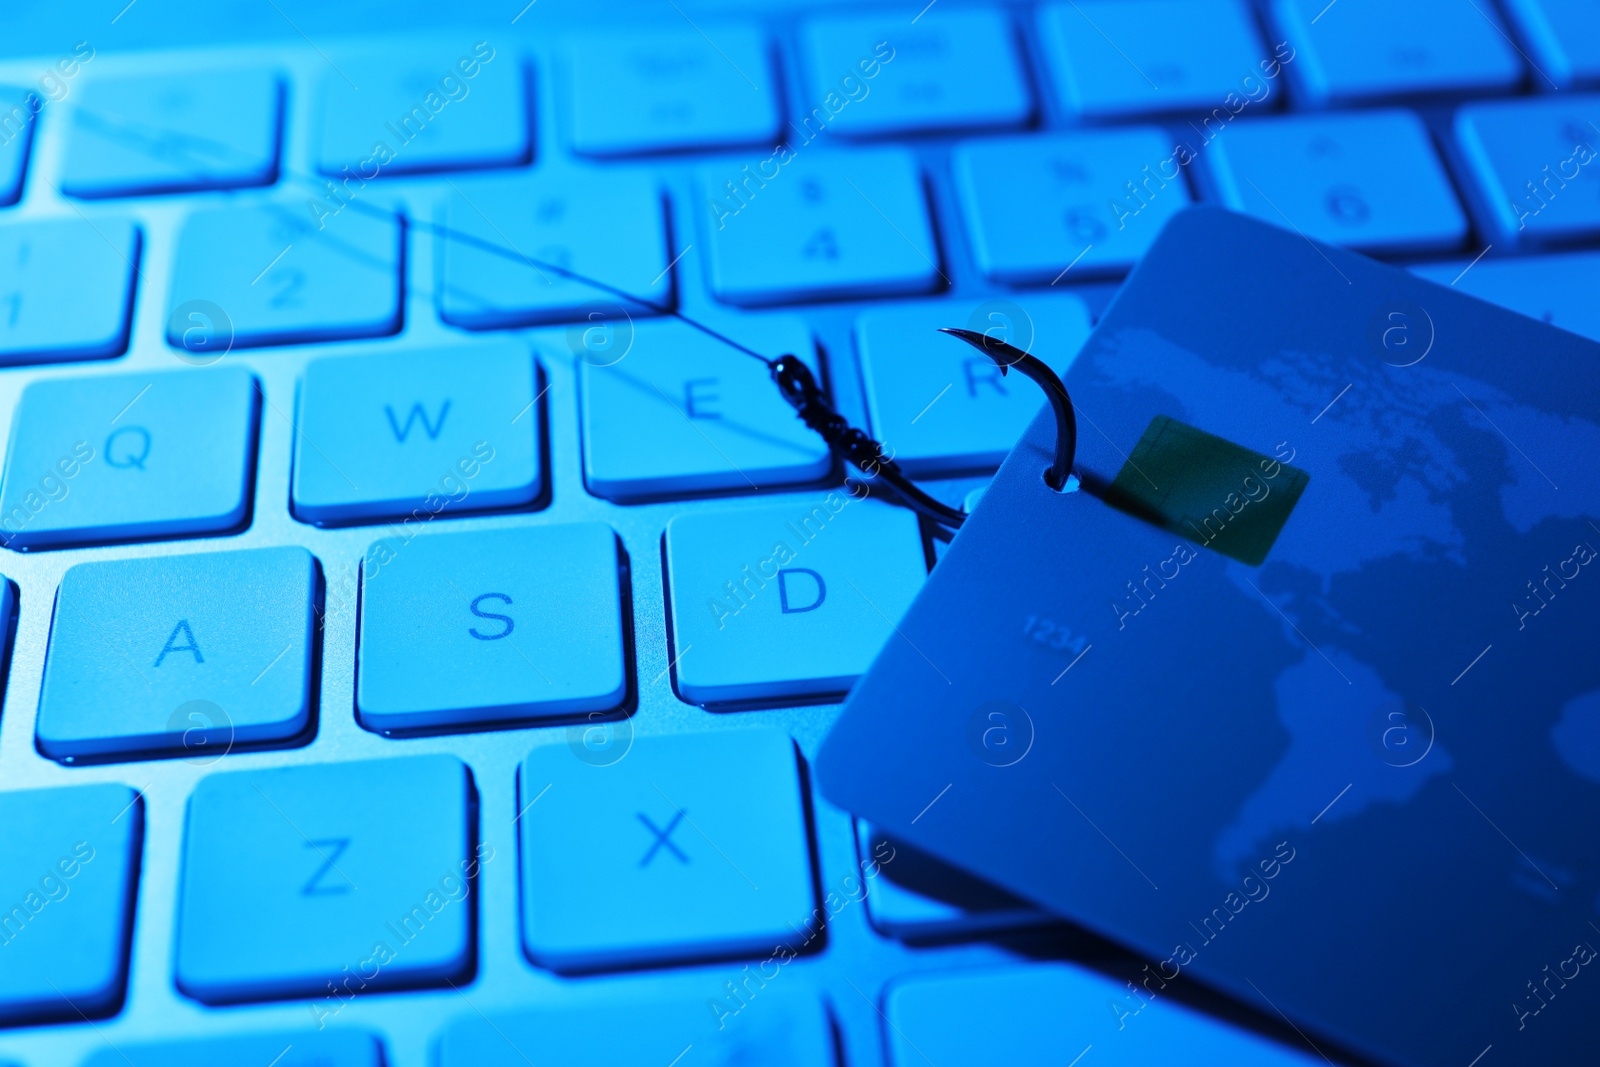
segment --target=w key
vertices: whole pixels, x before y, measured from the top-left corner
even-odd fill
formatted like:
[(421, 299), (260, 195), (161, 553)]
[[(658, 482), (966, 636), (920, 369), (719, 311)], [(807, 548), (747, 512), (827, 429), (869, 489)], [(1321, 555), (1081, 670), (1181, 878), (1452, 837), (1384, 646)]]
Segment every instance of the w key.
[(529, 351), (514, 342), (500, 341), (472, 346), (353, 357), (329, 357), (309, 363), (302, 386), (293, 481), (293, 510), (298, 518), (318, 525), (398, 519), (407, 530), (446, 516), (529, 503), (539, 496), (542, 486), (535, 362)]

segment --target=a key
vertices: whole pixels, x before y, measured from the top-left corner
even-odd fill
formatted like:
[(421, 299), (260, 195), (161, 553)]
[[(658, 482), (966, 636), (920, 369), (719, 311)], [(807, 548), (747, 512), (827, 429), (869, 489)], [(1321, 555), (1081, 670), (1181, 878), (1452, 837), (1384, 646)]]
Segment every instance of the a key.
[(1420, 118), (1407, 110), (1379, 110), (1339, 115), (1303, 115), (1235, 125), (1211, 143), (1208, 156), (1225, 205), (1308, 237), (1373, 253), (1456, 249), (1467, 233), (1467, 221)]
[(864, 820), (854, 821), (859, 863), (864, 873), (877, 872), (865, 879), (867, 912), (873, 927), (883, 934), (910, 942), (933, 941), (986, 936), (1049, 924), (1059, 921), (1008, 893), (944, 863), (934, 857), (888, 837)]
[(0, 824), (5, 826), (5, 847), (0, 852), (0, 959), (0, 1025), (72, 1021), (114, 1013), (123, 1001), (144, 809), (138, 794), (124, 785), (98, 785), (0, 793)]
[(20, 199), (35, 120), (43, 105), (42, 99), (34, 92), (11, 85), (0, 85), (0, 206), (8, 206)]
[(301, 388), (293, 481), (293, 513), (317, 525), (395, 519), (409, 532), (438, 518), (532, 503), (543, 491), (537, 368), (531, 353), (520, 343), (499, 340), (449, 348), (314, 360), (307, 366)]
[(331, 1027), (351, 1000), (369, 992), (459, 981), (472, 966), (473, 895), (481, 866), (498, 858), (491, 846), (475, 845), (471, 777), (465, 765), (449, 755), (428, 755), (208, 775), (188, 799), (177, 926), (175, 982), (184, 993), (207, 1004), (290, 997), (306, 1000), (318, 1024)]
[[(1024, 1067), (1067, 1064), (1091, 1047), (1095, 1062), (1113, 1067), (1133, 1067), (1153, 1063), (1192, 1067), (1224, 1063), (1247, 1063), (1264, 1067), (1306, 1067), (1324, 1063), (1323, 1058), (1268, 1039), (1182, 1004), (1163, 989), (1176, 974), (1162, 978), (1154, 964), (1143, 969), (1126, 964), (1120, 981), (1070, 963), (1045, 963), (961, 971), (902, 979), (892, 984), (883, 996), (890, 1067), (953, 1063), (1002, 1063)], [(1009, 1026), (972, 1026), (973, 1005), (1004, 1005)]]
[(616, 26), (601, 33), (576, 33), (564, 39), (560, 62), (566, 106), (567, 139), (573, 151), (582, 156), (611, 157), (653, 152), (763, 144), (770, 146), (777, 139), (779, 119), (773, 93), (779, 84), (765, 35), (754, 25), (701, 23), (705, 36), (690, 26), (633, 33)]
[[(1213, 108), (1267, 110), (1275, 102), (1277, 62), (1266, 58), (1248, 10), (1236, 0), (1158, 0), (1132, 5), (1109, 0), (1082, 0), (1076, 3), (1051, 4), (1040, 11), (1041, 39), (1063, 105), (1074, 115), (1091, 120), (1119, 119), (1137, 115), (1184, 111), (1210, 112)], [(1229, 104), (1229, 96), (1249, 103)]]
[(128, 540), (212, 534), (237, 528), (248, 518), (259, 402), (257, 382), (242, 366), (215, 366), (166, 372), (38, 380), (26, 386), (15, 413), (0, 499), (0, 543), (17, 550)]
[(1379, 98), (1441, 93), (1511, 91), (1523, 80), (1523, 67), (1490, 5), (1446, 0), (1416, 0), (1398, 5), (1387, 0), (1341, 0), (1334, 6), (1323, 0), (1275, 0), (1272, 11), (1278, 32), (1293, 50), (1281, 58), (1297, 92), (1310, 104), (1320, 106), (1364, 102)]
[(378, 731), (450, 728), (612, 710), (622, 703), (627, 687), (617, 536), (604, 523), (583, 523), (379, 540), (368, 549), (363, 566), (359, 643), (357, 707), (362, 725)]
[(424, 53), (341, 55), (322, 80), (320, 131), (317, 142), (317, 166), (326, 175), (370, 181), (380, 176), (510, 165), (527, 162), (532, 152), (532, 114), (525, 66), (514, 50), (481, 41), (451, 49), (447, 45)]
[(72, 218), (7, 223), (0, 227), (0, 365), (105, 358), (121, 354), (127, 346), (136, 271), (140, 252), (140, 230), (129, 220)]
[(1038, 356), (1059, 374), (1064, 372), (1091, 330), (1088, 310), (1077, 296), (1055, 293), (1010, 300), (922, 302), (863, 312), (854, 328), (865, 382), (872, 433), (908, 474), (923, 475), (989, 470), (997, 467), (1045, 401), (1036, 385), (1016, 373), (1006, 373), (980, 352), (936, 332), (941, 326), (974, 329)]
[[(568, 327), (565, 347), (578, 352), (585, 480), (589, 491), (610, 500), (629, 501), (717, 490), (765, 490), (820, 481), (834, 466), (825, 442), (798, 420), (774, 387), (766, 368), (747, 356), (675, 320)], [(786, 353), (800, 355), (815, 369), (813, 341), (803, 320), (786, 316), (716, 322), (719, 329), (769, 358)]]
[(839, 489), (797, 497), (786, 503), (747, 509), (699, 511), (676, 516), (668, 524), (665, 542), (677, 691), (688, 702), (710, 704), (843, 694), (866, 668), (884, 640), (894, 640), (894, 625), (922, 585), (926, 572), (918, 526), (913, 513)]
[(67, 570), (58, 592), (36, 728), (36, 742), (43, 755), (62, 760), (129, 758), (142, 755), (179, 755), (208, 764), (237, 746), (293, 741), (308, 731), (312, 713), (311, 696), (317, 566), (305, 548), (282, 547), (80, 563)]
[(1411, 267), (1415, 273), (1431, 280), (1596, 341), (1600, 341), (1600, 304), (1592, 295), (1600, 291), (1600, 252), (1574, 253), (1497, 259), (1487, 258), (1473, 265), (1469, 260)]
[(167, 326), (167, 343), (199, 357), (217, 349), (215, 331), (228, 332), (234, 346), (271, 345), (386, 335), (400, 329), (402, 230), (398, 220), (348, 207), (332, 196), (274, 205), (207, 209), (193, 213), (180, 231)]
[(872, 136), (928, 130), (1016, 126), (1028, 120), (1034, 103), (1018, 62), (1014, 29), (1004, 9), (925, 10), (911, 25), (903, 18), (874, 15), (839, 15), (812, 18), (800, 30), (811, 94), (802, 103), (801, 125), (809, 138), (825, 129), (849, 136)]
[(282, 123), (282, 90), (277, 74), (267, 70), (214, 71), (88, 79), (74, 105), (60, 183), (65, 194), (86, 199), (265, 185), (274, 181), (278, 170), (279, 134)]
[(523, 762), (519, 782), (519, 823), (524, 949), (536, 965), (566, 973), (741, 955), (760, 957), (817, 944), (824, 918), (815, 907), (807, 836), (794, 743), (785, 732), (765, 728), (635, 738), (626, 752), (596, 754), (573, 738), (535, 747)]
[(600, 1064), (654, 1064), (670, 1067), (674, 1058), (692, 1056), (695, 1067), (743, 1067), (758, 1063), (775, 1067), (832, 1067), (836, 1062), (827, 1011), (817, 997), (771, 985), (784, 972), (775, 960), (742, 968), (731, 966), (718, 998), (636, 1003), (621, 999), (596, 1006), (567, 1005), (488, 1016), (465, 1012), (441, 1034), (437, 1046), (437, 1067), (576, 1067)]
[(1141, 257), (1169, 217), (1189, 205), (1191, 198), (1182, 167), (1192, 155), (1157, 127), (962, 142), (953, 152), (952, 165), (978, 265), (991, 280), (1012, 284), (1063, 282), (1124, 273)]
[(259, 1065), (263, 1067), (384, 1067), (382, 1043), (373, 1035), (349, 1029), (330, 1028), (325, 1031), (302, 1029), (282, 1032), (139, 1044), (118, 1041), (115, 1047), (101, 1047), (84, 1060), (82, 1067), (219, 1067), (223, 1065)]
[(1503, 0), (1503, 6), (1520, 31), (1520, 35), (1533, 54), (1530, 63), (1536, 68), (1534, 79), (1536, 83), (1550, 82), (1561, 88), (1600, 81), (1600, 9), (1590, 0)]
[(1512, 101), (1467, 105), (1456, 112), (1455, 135), (1489, 211), (1495, 243), (1524, 244), (1567, 242), (1600, 236), (1600, 94), (1565, 94)]
[[(654, 182), (643, 174), (584, 171), (472, 183), (455, 183), (440, 205), (440, 222), (470, 238), (442, 237), (436, 244), (443, 266), (438, 304), (441, 317), (450, 324), (471, 329), (488, 329), (590, 318), (591, 311), (613, 317), (650, 315), (649, 310), (634, 302), (619, 301), (602, 290), (566, 278), (540, 263), (571, 270), (652, 302), (671, 304), (674, 290), (661, 195)], [(496, 254), (471, 242), (499, 246), (506, 254)]]
[(895, 148), (832, 153), (798, 144), (789, 149), (787, 160), (776, 157), (750, 164), (734, 159), (705, 165), (697, 170), (697, 187), (704, 204), (703, 233), (708, 248), (710, 286), (719, 299), (736, 305), (755, 306), (816, 299), (927, 292), (943, 281), (917, 163), (906, 150)]

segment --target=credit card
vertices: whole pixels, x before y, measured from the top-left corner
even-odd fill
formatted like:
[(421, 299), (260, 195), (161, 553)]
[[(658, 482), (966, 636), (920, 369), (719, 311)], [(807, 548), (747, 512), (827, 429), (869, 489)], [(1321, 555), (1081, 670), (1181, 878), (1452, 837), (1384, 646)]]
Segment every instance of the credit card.
[(1045, 484), (1055, 424), (1042, 409), (849, 699), (817, 759), (823, 795), (893, 836), (1132, 949), (1149, 964), (1126, 975), (1128, 994), (1106, 1005), (1113, 1040), (1177, 982), (1199, 981), (1294, 1027), (1314, 1051), (1409, 1067), (1572, 1063), (1594, 1058), (1600, 1007), (1600, 345), (1370, 260), (1215, 208), (1177, 215), (1130, 277), (1065, 376), (1078, 422), (1078, 471), (1094, 490), (1057, 493)]

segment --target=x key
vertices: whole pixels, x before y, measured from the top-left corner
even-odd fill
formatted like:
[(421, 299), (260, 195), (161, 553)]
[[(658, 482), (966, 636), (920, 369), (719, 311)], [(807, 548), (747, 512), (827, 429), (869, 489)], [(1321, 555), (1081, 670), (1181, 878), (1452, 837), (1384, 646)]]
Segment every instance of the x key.
[(649, 866), (657, 852), (664, 848), (669, 851), (684, 864), (690, 863), (690, 858), (673, 843), (670, 838), (677, 825), (683, 820), (685, 813), (679, 809), (664, 830), (658, 827), (643, 813), (636, 813), (636, 817), (655, 835), (655, 839), (639, 864), (640, 868)]

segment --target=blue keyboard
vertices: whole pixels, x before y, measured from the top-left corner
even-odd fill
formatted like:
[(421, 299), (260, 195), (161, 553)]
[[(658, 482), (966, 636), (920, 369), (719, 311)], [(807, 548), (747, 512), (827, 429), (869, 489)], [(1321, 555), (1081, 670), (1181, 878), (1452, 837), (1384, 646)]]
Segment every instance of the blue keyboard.
[(0, 573), (0, 1067), (567, 1065), (1321, 1064), (1281, 1022), (1149, 998), (1125, 1033), (1109, 1003), (1127, 1002), (1144, 964), (823, 802), (807, 770), (839, 704), (937, 563), (938, 543), (912, 513), (849, 491), (840, 467), (747, 356), (673, 316), (679, 311), (749, 348), (805, 359), (852, 423), (870, 431), (940, 500), (970, 503), (1038, 407), (1037, 396), (935, 328), (989, 331), (1063, 370), (1166, 218), (1206, 201), (1410, 267), (1430, 279), (1600, 341), (1600, 8), (1591, 0), (1061, 0), (860, 4), (538, 3), (358, 6), (114, 0), (12, 12), (0, 51)]

